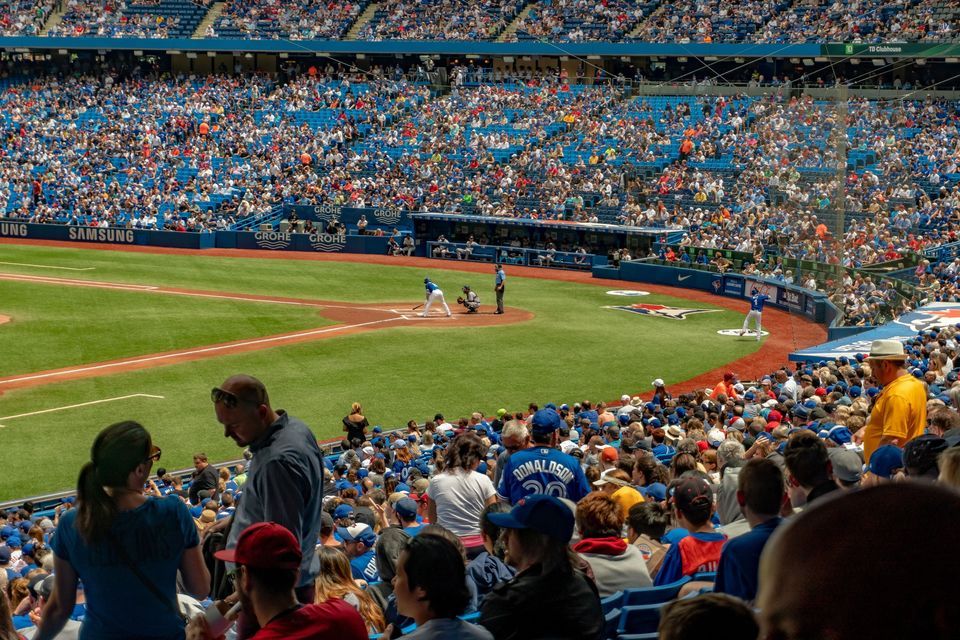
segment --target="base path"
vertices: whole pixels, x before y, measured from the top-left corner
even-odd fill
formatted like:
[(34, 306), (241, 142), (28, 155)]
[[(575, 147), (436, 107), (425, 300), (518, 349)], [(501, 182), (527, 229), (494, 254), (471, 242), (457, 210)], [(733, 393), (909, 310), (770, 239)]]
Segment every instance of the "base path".
[[(669, 389), (674, 395), (694, 389), (716, 386), (725, 371), (732, 371), (745, 380), (755, 379), (785, 365), (790, 352), (809, 347), (827, 341), (826, 328), (803, 316), (767, 306), (763, 314), (763, 328), (770, 333), (758, 350), (724, 366), (684, 381), (670, 384)], [(485, 274), (489, 275), (491, 292), (493, 288), (494, 270), (492, 264), (463, 261), (356, 254), (328, 254), (299, 252), (227, 249), (192, 250), (157, 247), (14, 239), (2, 238), (0, 244), (32, 245), (106, 251), (122, 251), (138, 253), (331, 262), (350, 262), (421, 268), (427, 271), (441, 269)], [(505, 300), (510, 301), (509, 277), (526, 277), (594, 285), (608, 289), (641, 288), (652, 293), (671, 296), (727, 309), (746, 314), (749, 309), (747, 302), (696, 290), (620, 280), (593, 278), (589, 272), (504, 265), (508, 278)], [(625, 380), (625, 389), (638, 389), (633, 395), (651, 396), (650, 381)], [(509, 318), (516, 310), (511, 310), (504, 318)], [(0, 390), (6, 387), (0, 379)], [(732, 340), (748, 340), (731, 336)]]
[(175, 288), (12, 274), (0, 274), (0, 280), (34, 282), (38, 284), (115, 289), (163, 295), (173, 295), (316, 307), (319, 315), (338, 324), (305, 330), (95, 363), (0, 378), (0, 391), (36, 386), (77, 379), (111, 374), (231, 354), (253, 351), (398, 326), (449, 327), (474, 327), (509, 324), (527, 321), (533, 318), (533, 313), (509, 307), (503, 315), (494, 314), (492, 305), (477, 313), (455, 312), (449, 317), (433, 308), (427, 318), (419, 316), (421, 309), (414, 311), (411, 302), (355, 304), (340, 302), (254, 295), (219, 291), (192, 290)]

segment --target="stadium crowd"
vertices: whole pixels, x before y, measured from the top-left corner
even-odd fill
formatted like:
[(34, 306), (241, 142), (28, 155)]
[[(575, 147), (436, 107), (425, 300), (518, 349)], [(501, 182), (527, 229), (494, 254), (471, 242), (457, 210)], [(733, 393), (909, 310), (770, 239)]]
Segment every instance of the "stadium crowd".
[[(949, 3), (936, 1), (908, 2), (901, 0), (839, 0), (811, 3), (804, 0), (744, 0), (732, 3), (715, 0), (685, 0), (632, 2), (613, 0), (593, 3), (582, 0), (546, 0), (531, 7), (528, 15), (519, 19), (509, 40), (542, 39), (555, 42), (614, 41), (701, 43), (836, 43), (957, 42), (960, 13)], [(175, 12), (149, 11), (149, 7), (161, 4), (150, 0), (67, 0), (63, 3), (46, 0), (9, 0), (0, 15), (4, 35), (38, 36), (55, 5), (66, 8), (63, 22), (46, 32), (50, 36), (150, 37), (154, 38), (183, 37), (176, 31), (181, 17)], [(428, 2), (389, 0), (381, 4), (371, 21), (361, 26), (359, 39), (493, 40), (521, 13), (525, 3), (514, 0), (486, 0), (481, 3), (466, 3), (459, 0), (432, 0)], [(307, 40), (344, 38), (368, 3), (364, 2), (338, 4), (316, 0), (291, 4), (268, 0), (243, 2), (227, 1), (224, 12), (204, 35), (208, 37)], [(185, 4), (207, 9), (214, 3), (207, 0)], [(128, 4), (142, 7), (136, 12), (125, 11)]]
[[(236, 637), (285, 637), (295, 623), (318, 638), (408, 635), (412, 638), (612, 637), (658, 630), (661, 638), (696, 638), (696, 629), (730, 625), (727, 637), (746, 638), (801, 627), (812, 636), (900, 638), (921, 630), (924, 638), (946, 638), (957, 629), (956, 583), (946, 565), (931, 563), (935, 549), (913, 546), (909, 559), (884, 564), (850, 550), (851, 525), (876, 551), (893, 550), (936, 520), (949, 529), (960, 520), (960, 365), (960, 325), (934, 324), (906, 342), (877, 340), (866, 353), (777, 369), (757, 381), (741, 381), (730, 371), (712, 387), (674, 395), (659, 378), (646, 398), (624, 395), (618, 403), (532, 404), (524, 411), (497, 410), (492, 419), (479, 412), (449, 423), (441, 414), (392, 432), (373, 425), (357, 402), (343, 420), (344, 439), (336, 453), (323, 453), (304, 423), (271, 405), (266, 389), (255, 378), (234, 375), (210, 393), (218, 419), (244, 452), (244, 462), (216, 470), (202, 453), (193, 457), (194, 472), (182, 478), (155, 467), (162, 451), (139, 423), (117, 423), (100, 433), (79, 479), (78, 494), (45, 511), (29, 503), (0, 513), (0, 631), (6, 638), (37, 625), (39, 638), (52, 638), (65, 626), (128, 636), (147, 625), (183, 637), (183, 620), (172, 611), (178, 567), (184, 605), (191, 616), (187, 638), (214, 638), (201, 612), (216, 598), (219, 612), (242, 602)], [(925, 558), (924, 589), (899, 592), (893, 611), (863, 608), (872, 579), (906, 577)], [(163, 527), (167, 545), (110, 552), (135, 556), (98, 572), (96, 555), (134, 541), (142, 526)], [(245, 568), (230, 585), (217, 557)], [(891, 526), (864, 525), (882, 513), (890, 515)], [(831, 596), (833, 615), (818, 607), (825, 593)], [(123, 567), (140, 561), (149, 577)]]
[(292, 3), (275, 0), (257, 0), (252, 2), (227, 2), (222, 13), (204, 36), (232, 38), (308, 40), (341, 38), (364, 9), (367, 2), (348, 2), (342, 3), (319, 0), (309, 0)]

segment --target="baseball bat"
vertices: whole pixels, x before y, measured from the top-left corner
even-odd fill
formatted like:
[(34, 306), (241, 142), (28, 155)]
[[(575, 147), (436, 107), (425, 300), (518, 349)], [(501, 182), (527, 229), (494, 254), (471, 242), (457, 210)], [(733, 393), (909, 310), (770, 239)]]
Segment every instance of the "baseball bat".
[(422, 303), (412, 308), (412, 311), (415, 311), (420, 308), (423, 307), (423, 303)]

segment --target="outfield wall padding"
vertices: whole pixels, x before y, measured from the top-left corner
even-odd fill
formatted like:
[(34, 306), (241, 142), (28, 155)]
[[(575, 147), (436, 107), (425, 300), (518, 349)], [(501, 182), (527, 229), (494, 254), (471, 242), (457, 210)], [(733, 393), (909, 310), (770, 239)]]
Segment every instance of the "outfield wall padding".
[(165, 247), (193, 249), (214, 248), (216, 236), (212, 233), (194, 233), (137, 229), (107, 228), (38, 224), (10, 221), (0, 221), (0, 237), (113, 244), (128, 245), (147, 245)]
[[(771, 297), (767, 304), (795, 313), (801, 314), (819, 323), (831, 323), (836, 316), (835, 310), (825, 294), (771, 280), (746, 277), (740, 274), (722, 274), (706, 271), (634, 261), (620, 263), (619, 279), (630, 281), (702, 290), (729, 297), (744, 298), (749, 297), (751, 288), (756, 285)], [(594, 268), (592, 272), (595, 277), (610, 277), (605, 270)]]

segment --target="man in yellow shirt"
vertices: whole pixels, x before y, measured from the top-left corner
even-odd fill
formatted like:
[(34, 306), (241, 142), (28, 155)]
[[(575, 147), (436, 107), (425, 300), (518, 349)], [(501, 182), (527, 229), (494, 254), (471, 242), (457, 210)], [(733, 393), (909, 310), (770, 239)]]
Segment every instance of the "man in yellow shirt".
[(926, 425), (926, 389), (923, 383), (910, 374), (904, 367), (906, 359), (902, 343), (897, 340), (874, 340), (868, 360), (873, 377), (884, 386), (876, 401), (866, 425), (854, 435), (854, 442), (863, 444), (864, 459), (869, 460), (874, 451), (883, 445), (892, 444), (902, 448), (909, 441), (923, 433)]

